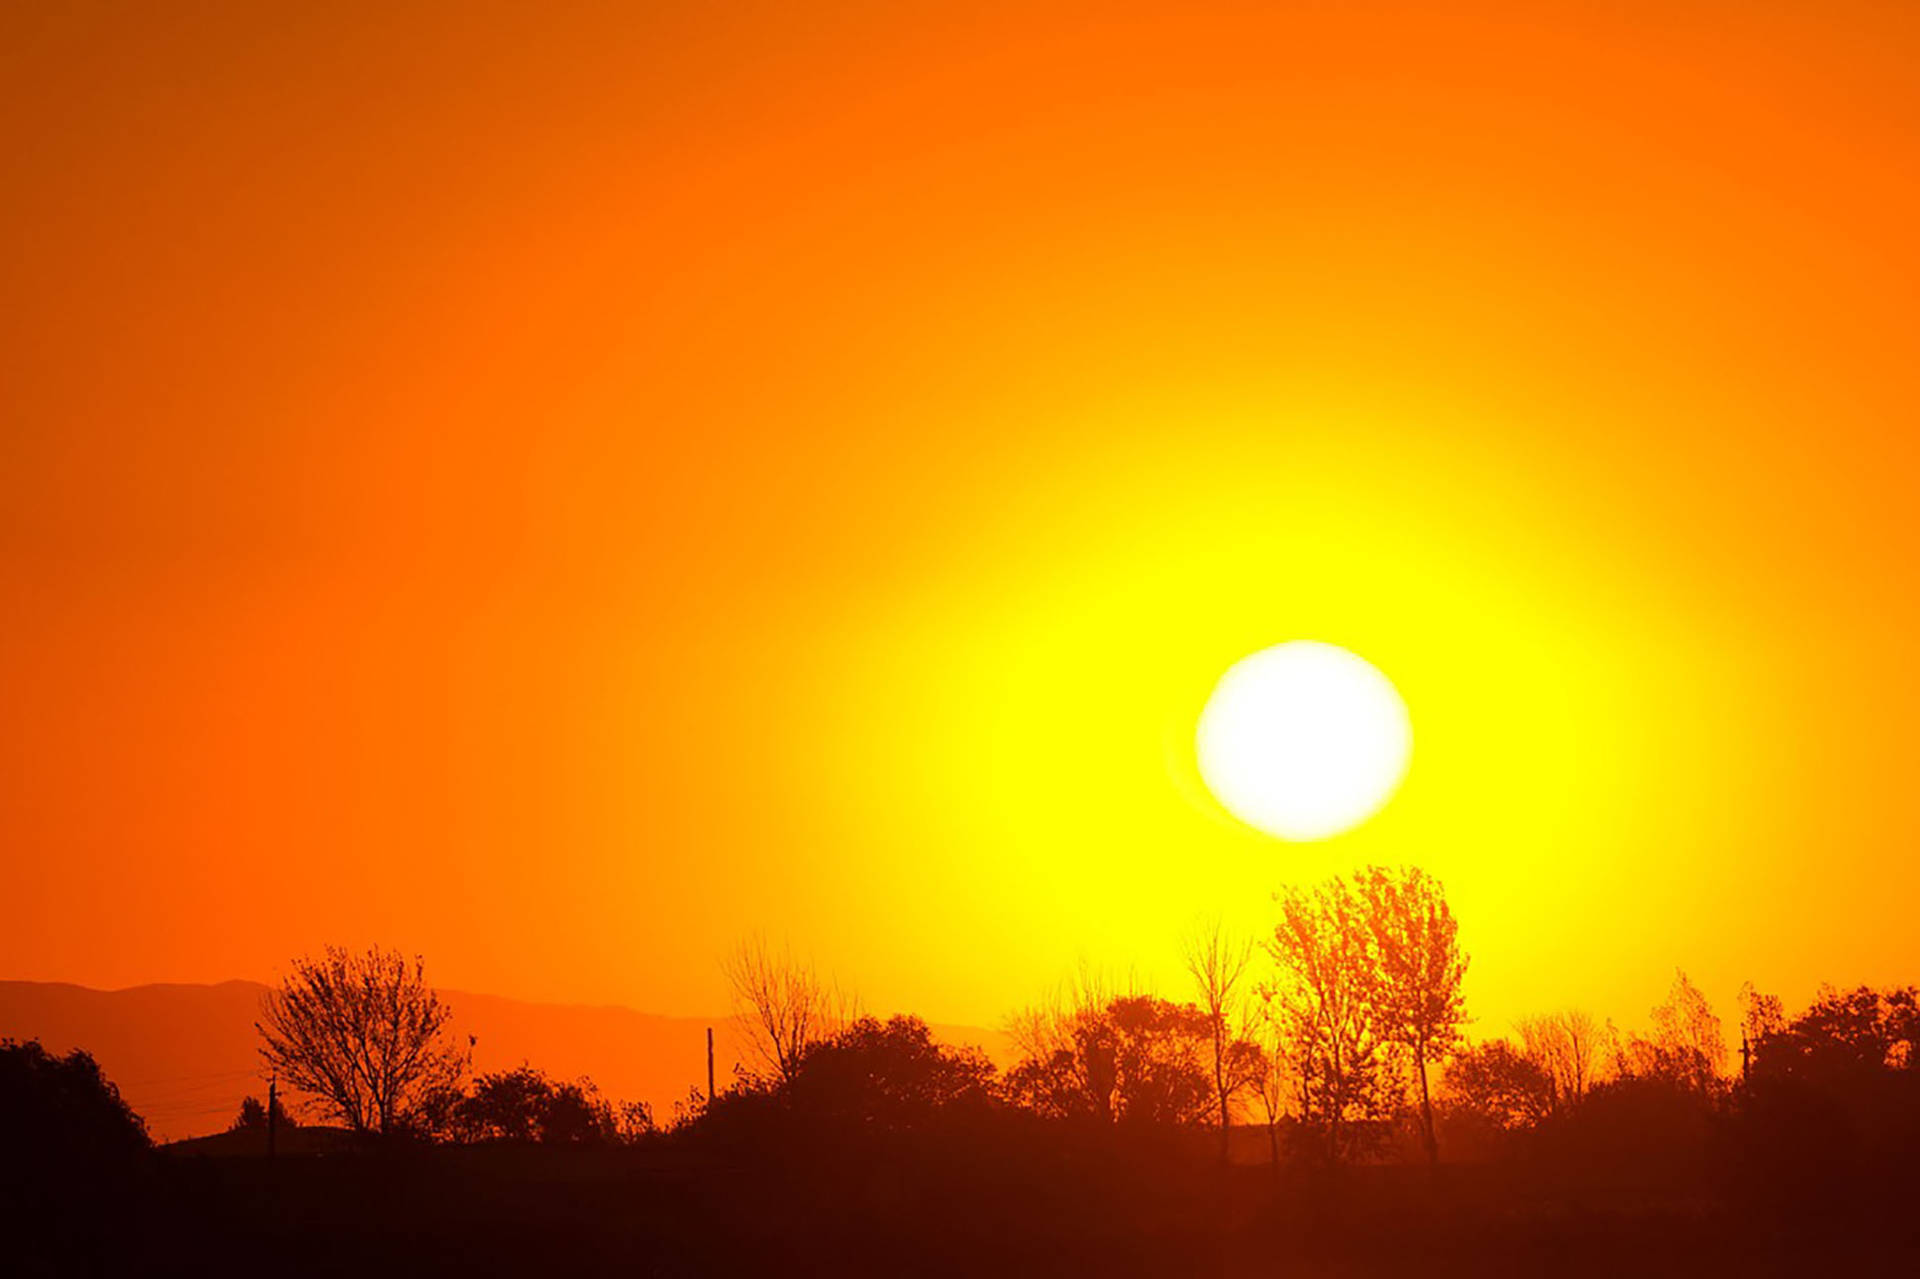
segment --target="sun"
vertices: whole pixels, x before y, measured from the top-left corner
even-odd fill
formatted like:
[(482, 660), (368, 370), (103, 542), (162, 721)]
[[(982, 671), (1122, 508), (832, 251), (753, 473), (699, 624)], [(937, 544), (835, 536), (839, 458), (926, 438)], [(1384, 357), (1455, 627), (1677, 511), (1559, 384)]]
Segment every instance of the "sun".
[(1262, 831), (1292, 841), (1318, 840), (1343, 832), (1369, 817), (1392, 795), (1406, 771), (1412, 746), (1408, 710), (1392, 683), (1371, 664), (1341, 647), (1313, 641), (1292, 641), (1256, 652), (1236, 663), (1218, 681), (1200, 717), (1196, 737), (1198, 767), (1209, 789), (1232, 814)]

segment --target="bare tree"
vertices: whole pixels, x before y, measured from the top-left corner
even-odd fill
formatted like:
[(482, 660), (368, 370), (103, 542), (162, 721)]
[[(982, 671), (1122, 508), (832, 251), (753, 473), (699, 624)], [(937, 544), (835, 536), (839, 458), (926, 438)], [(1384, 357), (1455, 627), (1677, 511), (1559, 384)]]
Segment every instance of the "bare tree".
[(1238, 1094), (1256, 1086), (1265, 1072), (1265, 1053), (1246, 1037), (1236, 1033), (1240, 1019), (1241, 986), (1252, 957), (1252, 940), (1236, 941), (1230, 938), (1216, 915), (1196, 923), (1183, 944), (1184, 959), (1199, 996), (1199, 1007), (1208, 1018), (1213, 1099), (1220, 1130), (1220, 1161), (1225, 1164), (1229, 1159), (1233, 1101)]
[(1601, 1028), (1589, 1014), (1573, 1010), (1516, 1019), (1515, 1028), (1519, 1036), (1521, 1054), (1541, 1070), (1550, 1082), (1554, 1107), (1558, 1109), (1577, 1104), (1594, 1083), (1602, 1037)]
[(1722, 1080), (1727, 1052), (1721, 1022), (1703, 995), (1679, 969), (1666, 1000), (1651, 1011), (1652, 1033), (1650, 1037), (1630, 1036), (1615, 1046), (1615, 1069), (1620, 1075), (1662, 1078), (1704, 1093), (1712, 1091)]
[(425, 980), (423, 960), (374, 947), (362, 954), (328, 946), (321, 957), (296, 959), (286, 980), (263, 997), (262, 1020), (255, 1025), (264, 1042), (260, 1053), (291, 1087), (312, 1097), (326, 1113), (357, 1133), (386, 1136), (415, 1127), (424, 1110), (451, 1091), (467, 1068), (470, 1046), (458, 1047), (447, 1032), (451, 1012)]
[(1675, 981), (1665, 1002), (1651, 1012), (1657, 1040), (1700, 1063), (1699, 1082), (1703, 1091), (1724, 1075), (1727, 1051), (1720, 1018), (1714, 1013), (1708, 1001), (1682, 970), (1676, 969)]
[(1098, 1017), (1114, 1000), (1146, 993), (1131, 973), (1124, 982), (1082, 960), (1072, 977), (1064, 981), (1040, 1001), (1008, 1016), (1003, 1023), (1003, 1029), (1022, 1058), (1044, 1060), (1056, 1052), (1073, 1048), (1074, 1028), (1092, 1017)]
[(1116, 1118), (1115, 1092), (1118, 1081), (1118, 1065), (1108, 1008), (1118, 999), (1139, 994), (1131, 980), (1122, 987), (1083, 959), (1075, 974), (1039, 1002), (1011, 1015), (1003, 1026), (1019, 1055), (1006, 1077), (1006, 1089), (1022, 1106), (1053, 1114), (1088, 1112), (1111, 1124)]
[(821, 978), (811, 963), (796, 959), (788, 948), (775, 953), (761, 936), (746, 940), (722, 961), (722, 970), (733, 990), (737, 1015), (743, 1027), (750, 1051), (758, 1058), (761, 1068), (784, 1080), (792, 1079), (808, 1049), (838, 1033), (850, 1019), (851, 1003), (832, 983)]
[(1286, 1039), (1279, 1020), (1271, 1015), (1269, 1006), (1262, 1006), (1258, 1011), (1250, 1013), (1241, 1037), (1258, 1044), (1262, 1051), (1261, 1069), (1254, 1090), (1268, 1138), (1271, 1167), (1277, 1173), (1280, 1166), (1279, 1126), (1287, 1114), (1289, 1099), (1299, 1096), (1304, 1085), (1298, 1071), (1286, 1054)]

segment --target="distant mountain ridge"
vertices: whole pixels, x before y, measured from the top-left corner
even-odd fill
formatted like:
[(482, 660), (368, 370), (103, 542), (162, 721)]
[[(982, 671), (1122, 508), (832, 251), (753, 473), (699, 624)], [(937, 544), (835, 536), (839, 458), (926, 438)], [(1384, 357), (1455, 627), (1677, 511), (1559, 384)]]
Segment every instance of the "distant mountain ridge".
[[(243, 1096), (265, 1092), (254, 1026), (266, 985), (235, 979), (212, 985), (160, 983), (107, 991), (61, 982), (0, 981), (0, 1038), (38, 1039), (50, 1050), (87, 1049), (158, 1140), (174, 1140), (221, 1131), (232, 1121)], [(691, 1088), (706, 1086), (706, 1028), (714, 1029), (716, 1078), (723, 1089), (746, 1054), (731, 1018), (669, 1017), (615, 1005), (588, 1006), (538, 1003), (443, 989), (458, 1033), (475, 1035), (474, 1067), (481, 1072), (529, 1063), (558, 1078), (589, 1076), (610, 1099), (646, 1101), (662, 1121)], [(1003, 1064), (1009, 1049), (1004, 1035), (982, 1027), (934, 1026), (934, 1034), (944, 1042), (977, 1044)]]

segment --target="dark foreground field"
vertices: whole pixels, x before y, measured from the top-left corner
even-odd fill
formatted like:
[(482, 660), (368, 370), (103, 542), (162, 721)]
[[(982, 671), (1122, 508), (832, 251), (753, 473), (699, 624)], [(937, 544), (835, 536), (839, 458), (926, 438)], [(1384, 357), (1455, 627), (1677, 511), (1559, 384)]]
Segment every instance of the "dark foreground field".
[(1274, 1173), (1263, 1166), (1218, 1167), (1188, 1148), (1040, 1143), (1012, 1150), (1004, 1133), (982, 1146), (850, 1140), (833, 1148), (717, 1152), (674, 1143), (606, 1150), (497, 1146), (262, 1158), (161, 1151), (130, 1184), (100, 1187), (96, 1200), (44, 1207), (14, 1230), (4, 1270), (24, 1274), (766, 1275), (1575, 1275), (1807, 1275), (1844, 1272), (1920, 1273), (1920, 1224), (1910, 1171), (1749, 1178), (1723, 1163), (1613, 1178), (1590, 1167), (1570, 1176), (1529, 1160), (1444, 1167), (1437, 1177), (1417, 1165)]

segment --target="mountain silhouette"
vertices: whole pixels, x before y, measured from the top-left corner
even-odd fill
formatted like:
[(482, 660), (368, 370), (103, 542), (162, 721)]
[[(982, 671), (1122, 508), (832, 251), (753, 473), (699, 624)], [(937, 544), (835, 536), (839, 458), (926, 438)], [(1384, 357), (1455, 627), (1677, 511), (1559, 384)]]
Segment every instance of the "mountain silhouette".
[[(264, 1096), (265, 1082), (254, 1025), (266, 985), (236, 980), (213, 984), (151, 984), (109, 991), (56, 982), (0, 981), (0, 1038), (39, 1039), (49, 1051), (89, 1050), (157, 1140), (177, 1140), (222, 1131), (231, 1123), (245, 1095)], [(622, 1006), (547, 1004), (445, 989), (440, 993), (454, 1010), (456, 1033), (475, 1036), (474, 1069), (487, 1071), (531, 1063), (557, 1079), (589, 1075), (610, 1100), (647, 1102), (662, 1122), (693, 1087), (706, 1087), (705, 1031), (714, 1028), (716, 1079), (723, 1090), (748, 1055), (731, 1017), (674, 1017), (646, 1013)], [(1001, 1064), (1011, 1055), (1001, 1032), (969, 1026), (934, 1026), (935, 1038), (950, 1044), (976, 1044)]]

